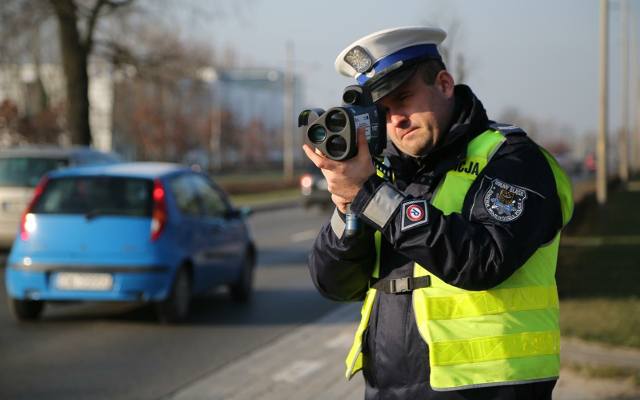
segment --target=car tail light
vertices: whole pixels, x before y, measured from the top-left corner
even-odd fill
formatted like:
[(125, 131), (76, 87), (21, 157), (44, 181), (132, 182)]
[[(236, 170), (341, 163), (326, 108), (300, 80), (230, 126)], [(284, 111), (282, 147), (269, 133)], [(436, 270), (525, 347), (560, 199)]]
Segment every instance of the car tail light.
[(31, 233), (35, 232), (36, 228), (37, 228), (35, 214), (32, 213), (32, 210), (44, 191), (49, 181), (48, 177), (44, 176), (39, 182), (34, 191), (32, 198), (24, 212), (21, 218), (20, 231), (20, 237), (23, 241), (27, 241)]
[(153, 204), (151, 226), (151, 240), (156, 242), (166, 225), (168, 217), (167, 212), (165, 198), (165, 190), (160, 180), (155, 179), (152, 195), (153, 199)]
[(309, 174), (304, 174), (300, 179), (300, 183), (301, 187), (305, 188), (309, 188), (311, 187), (313, 183), (313, 179), (311, 175)]

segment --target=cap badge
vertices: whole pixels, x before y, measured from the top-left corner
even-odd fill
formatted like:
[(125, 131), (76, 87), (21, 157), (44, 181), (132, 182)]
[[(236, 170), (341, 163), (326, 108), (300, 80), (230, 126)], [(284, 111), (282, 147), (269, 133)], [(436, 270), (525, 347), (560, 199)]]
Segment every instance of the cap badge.
[(355, 46), (347, 52), (343, 60), (359, 73), (363, 73), (371, 68), (373, 61), (370, 55), (365, 49), (360, 46)]

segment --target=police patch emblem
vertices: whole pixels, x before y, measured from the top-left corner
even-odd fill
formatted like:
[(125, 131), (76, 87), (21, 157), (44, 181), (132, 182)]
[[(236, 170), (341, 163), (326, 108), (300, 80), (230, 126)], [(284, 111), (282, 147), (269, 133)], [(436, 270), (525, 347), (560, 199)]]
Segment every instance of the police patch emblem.
[(403, 217), (402, 222), (401, 231), (403, 231), (428, 222), (427, 207), (427, 202), (424, 200), (416, 200), (403, 203), (402, 208), (402, 213)]
[(521, 216), (524, 210), (524, 202), (527, 197), (526, 191), (521, 188), (504, 182), (497, 179), (491, 181), (491, 185), (484, 197), (484, 204), (485, 208), (491, 217), (502, 222), (509, 222), (515, 220)]

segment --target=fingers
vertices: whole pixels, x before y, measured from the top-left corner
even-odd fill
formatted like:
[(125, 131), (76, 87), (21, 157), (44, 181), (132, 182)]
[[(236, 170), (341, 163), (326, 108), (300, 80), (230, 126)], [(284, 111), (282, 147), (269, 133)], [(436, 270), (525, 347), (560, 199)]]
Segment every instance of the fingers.
[(347, 206), (350, 202), (338, 195), (332, 194), (331, 198), (333, 203), (335, 204), (339, 211), (345, 214), (347, 209)]
[(321, 153), (316, 153), (309, 145), (305, 144), (303, 146), (303, 150), (307, 156), (318, 168), (332, 170), (336, 168), (337, 164), (336, 162), (331, 160), (327, 158)]
[(306, 144), (305, 144), (302, 146), (303, 150), (309, 159), (315, 164), (316, 161), (319, 161), (320, 156), (315, 153), (311, 147)]

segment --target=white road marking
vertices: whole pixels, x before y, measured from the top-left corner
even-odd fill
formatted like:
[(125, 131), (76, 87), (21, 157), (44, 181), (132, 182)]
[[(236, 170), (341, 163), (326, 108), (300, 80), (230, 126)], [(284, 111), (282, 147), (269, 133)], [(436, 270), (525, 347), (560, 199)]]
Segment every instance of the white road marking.
[(272, 379), (277, 382), (281, 382), (294, 383), (311, 374), (323, 367), (325, 363), (321, 361), (304, 360), (300, 360), (295, 362), (288, 367), (280, 371), (272, 376)]
[(317, 230), (307, 230), (305, 231), (299, 232), (292, 235), (291, 236), (290, 240), (295, 243), (309, 240), (314, 239), (317, 235), (318, 234)]

